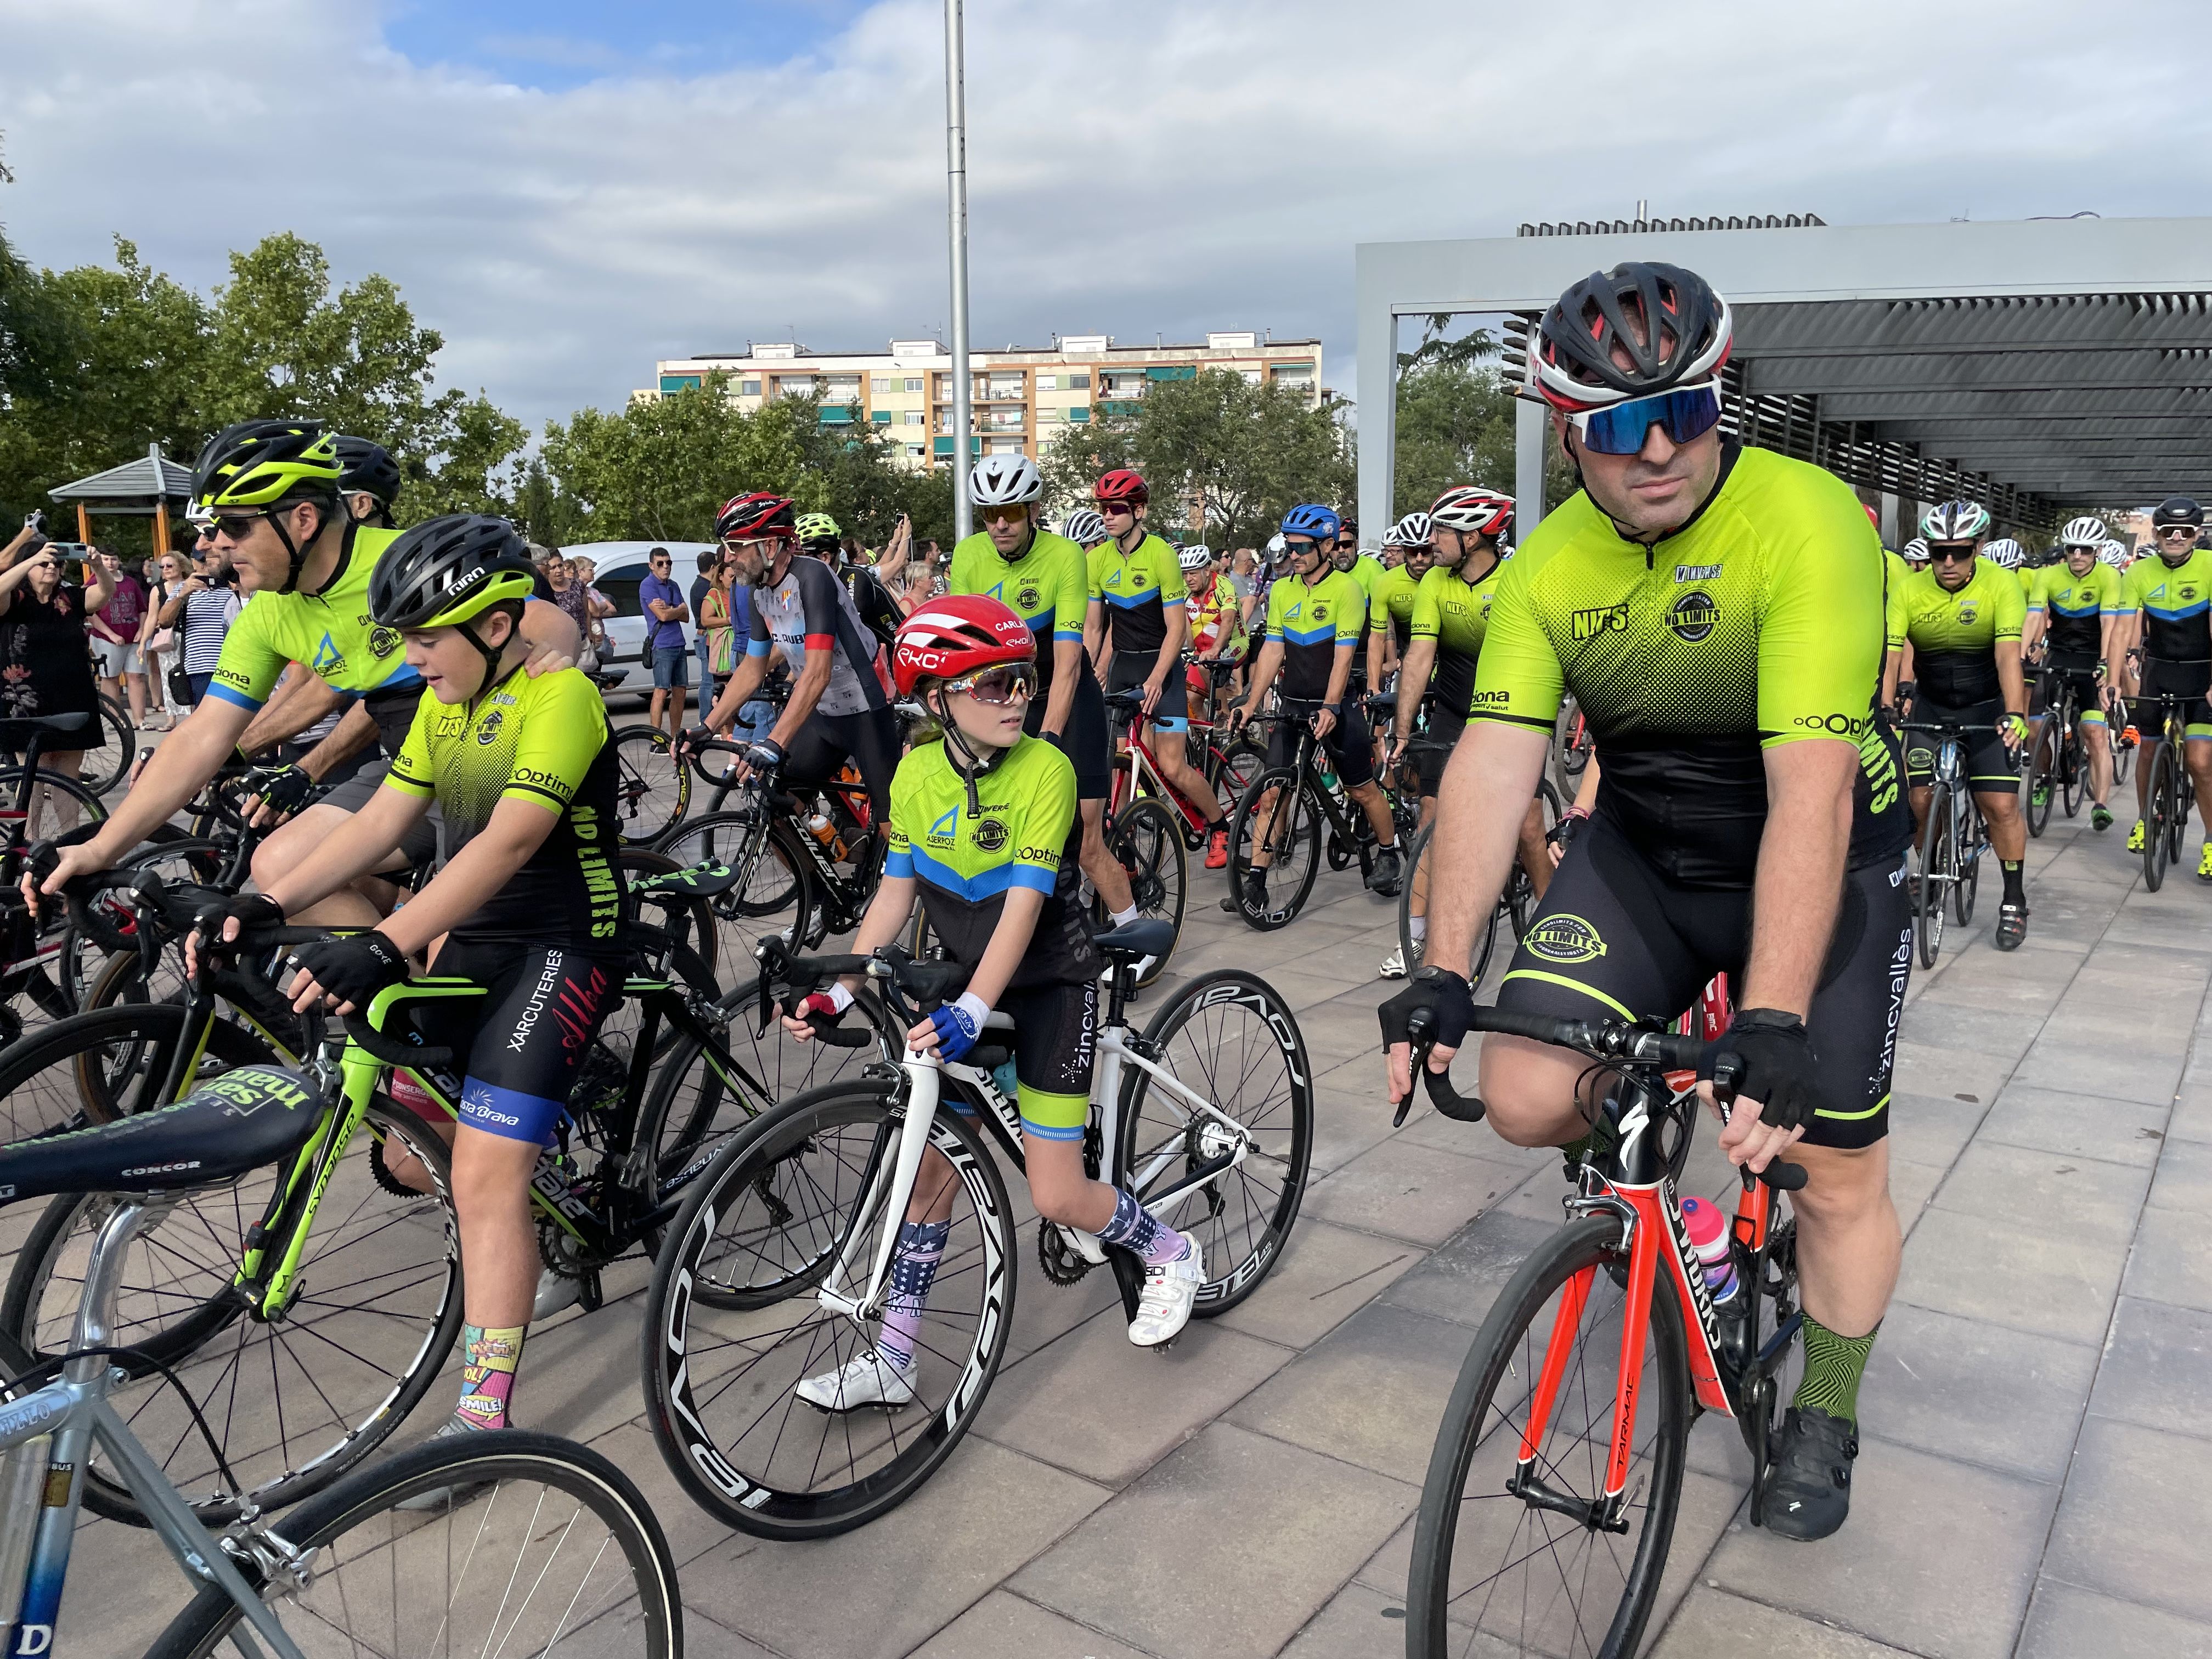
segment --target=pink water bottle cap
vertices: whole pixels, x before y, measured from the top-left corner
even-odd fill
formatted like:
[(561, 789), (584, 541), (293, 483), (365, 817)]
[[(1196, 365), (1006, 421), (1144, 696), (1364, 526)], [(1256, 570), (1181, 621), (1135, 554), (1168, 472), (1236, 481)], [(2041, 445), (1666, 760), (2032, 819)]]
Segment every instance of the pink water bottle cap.
[(1718, 1207), (1706, 1200), (1693, 1196), (1683, 1199), (1680, 1207), (1686, 1230), (1693, 1244), (1702, 1249), (1722, 1237), (1727, 1230), (1727, 1223)]

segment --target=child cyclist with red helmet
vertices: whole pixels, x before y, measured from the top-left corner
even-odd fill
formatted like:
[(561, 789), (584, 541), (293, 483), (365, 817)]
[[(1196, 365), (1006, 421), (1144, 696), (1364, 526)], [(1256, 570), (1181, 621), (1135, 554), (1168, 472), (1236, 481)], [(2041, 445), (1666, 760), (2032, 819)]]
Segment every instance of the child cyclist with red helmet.
[[(919, 742), (900, 764), (891, 786), (887, 859), (880, 884), (852, 947), (863, 955), (902, 938), (918, 896), (948, 957), (969, 970), (967, 990), (907, 1033), (912, 1049), (957, 1062), (975, 1046), (994, 1010), (1011, 1015), (1025, 1164), (1033, 1200), (1042, 1217), (1131, 1249), (1146, 1263), (1146, 1275), (1131, 1341), (1157, 1346), (1182, 1331), (1206, 1274), (1200, 1246), (1147, 1212), (1133, 1195), (1088, 1177), (1082, 1157), (1092, 1079), (1101, 961), (1076, 893), (1080, 832), (1073, 765), (1052, 742), (1024, 735), (1023, 719), (1036, 679), (1034, 638), (1026, 623), (999, 600), (972, 594), (927, 601), (896, 632), (891, 659), (899, 695), (921, 702), (937, 720), (943, 740)], [(826, 1410), (908, 1404), (920, 1320), (947, 1239), (957, 1176), (933, 1149), (927, 1152), (896, 1249), (892, 1291), (878, 1344), (842, 1367), (799, 1383), (799, 1397)], [(849, 981), (805, 999), (785, 1024), (796, 1041), (810, 1040), (809, 1014), (842, 1012), (853, 1000)]]

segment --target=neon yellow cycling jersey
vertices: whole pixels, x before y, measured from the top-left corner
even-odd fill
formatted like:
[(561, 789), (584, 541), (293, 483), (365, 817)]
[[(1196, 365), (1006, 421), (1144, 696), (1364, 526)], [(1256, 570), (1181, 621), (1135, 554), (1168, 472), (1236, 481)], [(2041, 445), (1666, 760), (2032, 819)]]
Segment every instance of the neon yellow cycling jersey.
[(352, 700), (379, 693), (420, 690), (422, 677), (405, 662), (399, 634), (375, 623), (368, 611), (368, 591), (373, 567), (399, 532), (349, 524), (334, 575), (319, 593), (282, 593), (265, 589), (253, 594), (226, 635), (208, 694), (252, 712), (261, 708), (289, 663), (301, 662), (331, 687)]
[(415, 797), (435, 797), (446, 822), (444, 853), (449, 859), (484, 828), (501, 799), (528, 800), (558, 815), (551, 832), (501, 890), (453, 931), (466, 937), (528, 940), (610, 941), (619, 933), (623, 885), (615, 861), (617, 762), (598, 685), (579, 670), (566, 669), (532, 678), (520, 668), (470, 705), (422, 696), (409, 733), (385, 781), (387, 786)]
[(1387, 571), (1381, 561), (1361, 555), (1355, 556), (1348, 571), (1344, 572), (1361, 591), (1364, 599), (1371, 605), (1375, 588)]
[(1356, 645), (1362, 634), (1365, 611), (1364, 597), (1353, 579), (1325, 565), (1322, 578), (1310, 585), (1297, 576), (1280, 577), (1269, 588), (1264, 635), (1282, 647), (1281, 692), (1287, 698), (1318, 701), (1326, 698), (1338, 647)]
[(1048, 740), (1024, 736), (975, 779), (981, 812), (969, 811), (967, 781), (951, 762), (942, 741), (921, 742), (902, 760), (892, 781), (885, 877), (916, 879), (927, 918), (951, 959), (972, 970), (981, 963), (1011, 890), (1025, 887), (1047, 896), (1032, 938), (1010, 986), (1079, 982), (1098, 971), (1078, 895), (1080, 832), (1073, 767), (1062, 752)]
[(2138, 559), (2126, 572), (2120, 592), (2123, 612), (2142, 611), (2144, 617), (2143, 650), (2146, 656), (2164, 662), (2200, 662), (2212, 658), (2212, 550), (2196, 550), (2179, 565), (2170, 565), (2156, 553)]
[(1103, 601), (1109, 624), (1109, 646), (1117, 656), (1156, 656), (1166, 639), (1168, 611), (1186, 605), (1188, 592), (1176, 551), (1158, 536), (1146, 533), (1133, 551), (1125, 554), (1112, 538), (1094, 548), (1089, 556), (1090, 597)]
[(1411, 639), (1416, 592), (1421, 583), (1403, 565), (1386, 570), (1369, 594), (1371, 633), (1389, 629), (1401, 658)]
[(1913, 647), (1913, 678), (1923, 694), (1950, 708), (1960, 708), (2001, 696), (1995, 648), (1999, 641), (2020, 641), (2025, 618), (2025, 605), (2013, 574), (1985, 559), (1977, 558), (1968, 580), (1956, 591), (1946, 590), (1936, 579), (1935, 566), (1918, 573), (1906, 584), (1902, 605), (1905, 638)]
[(1895, 855), (1910, 838), (1899, 791), (1897, 748), (1871, 718), (1884, 648), (1882, 549), (1856, 496), (1829, 472), (1760, 449), (1725, 447), (1715, 493), (1681, 530), (1649, 547), (1625, 540), (1583, 491), (1543, 520), (1503, 569), (1478, 661), (1471, 717), (1552, 733), (1564, 693), (1571, 691), (1586, 715), (1603, 763), (1599, 808), (1659, 869), (1686, 885), (1731, 890), (1751, 886), (1768, 806), (1762, 749), (1809, 738), (1845, 738), (1859, 747), (1851, 858), (1854, 866)]
[(1002, 557), (983, 531), (964, 538), (954, 549), (948, 574), (948, 591), (954, 595), (983, 595), (1000, 600), (1028, 623), (1036, 641), (1040, 690), (1052, 683), (1054, 641), (1082, 641), (1089, 599), (1089, 582), (1082, 549), (1072, 540), (1037, 529), (1028, 551), (1014, 561)]
[[(1434, 566), (1421, 581), (1412, 624), (1413, 636), (1437, 640), (1437, 654), (1431, 687), (1441, 708), (1459, 717), (1468, 714), (1474, 686), (1476, 667), (1504, 563), (1493, 557), (1480, 580), (1470, 583), (1456, 570)], [(1474, 550), (1466, 556), (1466, 565), (1489, 556)]]
[(2063, 563), (2045, 569), (2039, 600), (2047, 619), (2047, 636), (2051, 652), (2075, 656), (2101, 657), (2103, 617), (2120, 614), (2122, 579), (2118, 572), (2101, 562), (2093, 562), (2087, 575), (2077, 578)]

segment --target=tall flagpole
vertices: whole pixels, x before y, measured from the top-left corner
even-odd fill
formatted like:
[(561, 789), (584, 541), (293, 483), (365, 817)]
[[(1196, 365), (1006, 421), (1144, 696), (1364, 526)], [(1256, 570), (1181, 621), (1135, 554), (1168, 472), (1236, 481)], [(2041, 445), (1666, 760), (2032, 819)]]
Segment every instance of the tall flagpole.
[(954, 538), (964, 538), (973, 529), (969, 486), (971, 464), (972, 386), (969, 333), (966, 173), (963, 0), (945, 0), (945, 28), (949, 208), (948, 228), (951, 291), (951, 340), (954, 471)]

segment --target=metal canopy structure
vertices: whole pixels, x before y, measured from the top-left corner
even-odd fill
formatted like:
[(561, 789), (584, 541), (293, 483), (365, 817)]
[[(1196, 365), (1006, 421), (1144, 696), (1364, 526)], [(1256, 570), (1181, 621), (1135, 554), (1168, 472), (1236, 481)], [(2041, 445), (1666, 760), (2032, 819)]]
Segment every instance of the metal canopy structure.
[(79, 541), (89, 542), (91, 515), (151, 517), (155, 520), (154, 544), (157, 552), (168, 552), (169, 502), (187, 502), (191, 496), (192, 469), (167, 459), (157, 444), (151, 444), (146, 456), (50, 490), (50, 499), (76, 505)]
[[(1449, 242), (1364, 245), (1357, 251), (1360, 387), (1395, 386), (1399, 317), (1446, 313), (1506, 313), (1525, 327), (1573, 280), (1629, 258), (1663, 259), (1698, 271), (1729, 300), (1737, 319), (1725, 424), (1744, 439), (1826, 465), (1882, 503), (1886, 532), (1896, 532), (1917, 505), (1959, 495), (1981, 497), (2010, 529), (2043, 532), (2072, 507), (2135, 506), (2177, 491), (2212, 498), (2212, 220), (2081, 219), (1914, 226), (1786, 226), (1738, 230), (1634, 229)], [(1360, 437), (1360, 519), (1389, 523), (1391, 502), (1395, 399), (1364, 398)], [(1542, 411), (1524, 402), (1519, 428), (1518, 492), (1529, 507), (1541, 477)], [(1541, 514), (1523, 511), (1523, 531)]]

